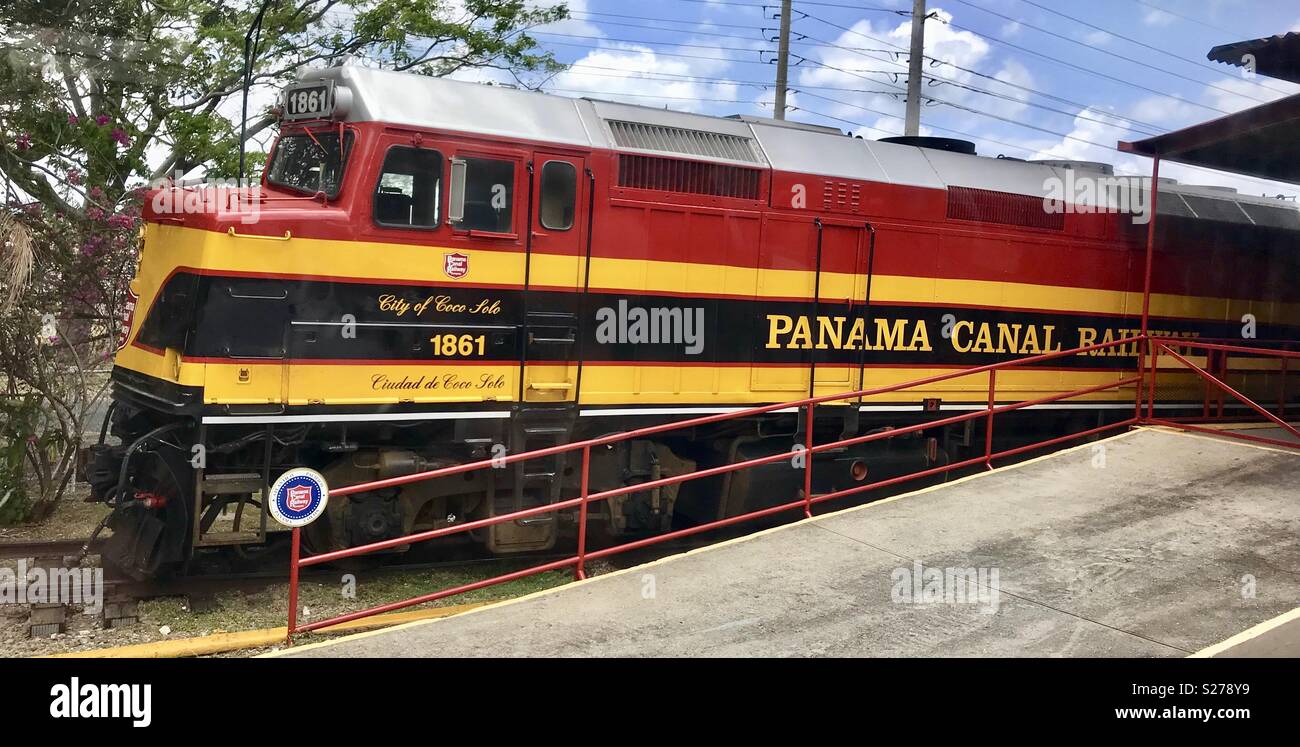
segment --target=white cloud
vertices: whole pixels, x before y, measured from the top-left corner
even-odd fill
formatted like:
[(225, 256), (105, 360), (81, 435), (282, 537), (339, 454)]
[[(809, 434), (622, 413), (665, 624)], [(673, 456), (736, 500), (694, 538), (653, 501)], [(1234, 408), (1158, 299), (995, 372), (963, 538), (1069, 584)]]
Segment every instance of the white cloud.
[(1145, 12), (1142, 17), (1142, 21), (1145, 25), (1155, 27), (1161, 27), (1171, 25), (1177, 18), (1174, 16), (1161, 10), (1151, 9)]
[(1104, 31), (1098, 30), (1091, 31), (1083, 35), (1082, 41), (1091, 46), (1106, 46), (1113, 39), (1112, 35)]
[[(1116, 142), (1115, 130), (1106, 125), (1077, 117), (1069, 134), (1070, 138), (1024, 144), (1037, 152), (1030, 158), (1098, 161), (1114, 165), (1116, 173), (1143, 176), (1150, 176), (1151, 160), (1145, 157), (1118, 152), (1081, 141), (1090, 141), (1104, 146)], [(1184, 184), (1225, 186), (1235, 188), (1244, 194), (1295, 195), (1300, 192), (1296, 186), (1228, 173), (1208, 170), (1166, 161), (1161, 164), (1161, 176), (1175, 179)], [(1093, 108), (1085, 110), (1079, 114), (1115, 125), (1126, 124), (1125, 120), (1110, 113)], [(1142, 139), (1140, 135), (1130, 134), (1123, 139)]]
[(711, 100), (740, 100), (742, 96), (739, 85), (728, 83), (718, 83), (690, 79), (698, 77), (723, 77), (727, 62), (690, 59), (669, 58), (648, 47), (640, 45), (621, 45), (591, 51), (575, 62), (573, 66), (553, 78), (546, 88), (565, 95), (594, 97), (696, 112), (708, 106)]
[(1206, 86), (1200, 99), (1208, 105), (1227, 112), (1233, 112), (1260, 105), (1262, 103), (1300, 92), (1300, 85), (1262, 76), (1257, 76), (1252, 79), (1223, 77), (1214, 82), (1214, 87)]

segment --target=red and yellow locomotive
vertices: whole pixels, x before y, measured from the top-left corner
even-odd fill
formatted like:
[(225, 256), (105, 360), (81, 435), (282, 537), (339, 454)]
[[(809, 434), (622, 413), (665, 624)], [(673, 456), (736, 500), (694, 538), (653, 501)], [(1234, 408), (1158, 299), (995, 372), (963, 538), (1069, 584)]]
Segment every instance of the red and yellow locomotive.
[[(1104, 165), (983, 158), (956, 142), (869, 142), (828, 128), (747, 117), (719, 118), (341, 66), (312, 74), (284, 92), (281, 129), (259, 188), (238, 193), (238, 205), (210, 206), (180, 188), (150, 194), (134, 311), (116, 359), (111, 430), (122, 444), (97, 446), (90, 475), (96, 498), (114, 503), (108, 559), (138, 576), (166, 572), (206, 546), (264, 547), (271, 536), (260, 497), (288, 466), (312, 465), (336, 485), (389, 477), (683, 417), (918, 379), (928, 374), (1127, 337), (1140, 327), (1145, 227), (1096, 198), (1044, 203), (1047, 184), (1111, 176)], [(1259, 337), (1293, 338), (1300, 323), (1300, 293), (1280, 280), (1296, 270), (1300, 212), (1284, 203), (1211, 189), (1163, 185), (1151, 328), (1176, 335), (1233, 336), (1247, 312), (1257, 318)], [(314, 551), (360, 544), (557, 500), (575, 490), (572, 465), (557, 459), (339, 499), (305, 536)], [(801, 425), (792, 414), (774, 413), (659, 440), (634, 441), (592, 456), (593, 491), (788, 449)], [(725, 516), (790, 499), (801, 473), (774, 467), (751, 475), (625, 495), (600, 508), (599, 523), (611, 534), (657, 532), (677, 522)], [(829, 408), (813, 428), (848, 434), (935, 417), (926, 410), (984, 406), (985, 384), (959, 381)], [(942, 431), (828, 455), (816, 474), (826, 485), (931, 466), (970, 439)], [(1089, 387), (1133, 375), (1137, 350), (1108, 350), (1006, 373), (998, 390), (1018, 399)], [(1061, 408), (1018, 413), (1021, 430), (1051, 431), (1068, 418), (1118, 418), (1133, 408), (1133, 388), (1115, 387)], [(497, 554), (546, 548), (558, 541), (564, 517), (497, 525), (474, 537)]]

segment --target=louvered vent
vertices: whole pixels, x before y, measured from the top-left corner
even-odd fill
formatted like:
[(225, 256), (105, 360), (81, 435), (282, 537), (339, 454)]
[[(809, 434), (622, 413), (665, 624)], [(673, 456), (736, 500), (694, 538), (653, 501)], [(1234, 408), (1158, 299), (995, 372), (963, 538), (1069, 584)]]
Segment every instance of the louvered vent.
[(1064, 226), (1064, 212), (1046, 212), (1043, 198), (967, 187), (948, 187), (947, 217), (952, 219), (989, 222), (1046, 229), (1062, 230)]
[(756, 200), (760, 195), (760, 170), (743, 167), (656, 157), (621, 154), (619, 158), (618, 186), (623, 187)]
[(610, 120), (609, 124), (617, 146), (621, 147), (754, 163), (763, 162), (751, 138), (740, 136), (641, 123)]

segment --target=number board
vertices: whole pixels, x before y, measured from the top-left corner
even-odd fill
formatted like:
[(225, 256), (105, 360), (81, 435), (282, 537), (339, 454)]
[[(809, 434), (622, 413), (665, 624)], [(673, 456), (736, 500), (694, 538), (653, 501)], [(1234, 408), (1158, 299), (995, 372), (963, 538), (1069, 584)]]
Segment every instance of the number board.
[(334, 106), (333, 81), (322, 81), (312, 83), (296, 84), (283, 90), (282, 120), (320, 119), (327, 118), (332, 114)]

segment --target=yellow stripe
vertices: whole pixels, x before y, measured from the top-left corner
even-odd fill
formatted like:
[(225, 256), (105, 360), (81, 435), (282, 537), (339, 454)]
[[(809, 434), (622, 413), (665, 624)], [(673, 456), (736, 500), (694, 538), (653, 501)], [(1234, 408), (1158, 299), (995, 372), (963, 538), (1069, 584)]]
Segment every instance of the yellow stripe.
[[(183, 227), (150, 224), (142, 271), (152, 270), (141, 281), (152, 293), (168, 271), (177, 266), (199, 267), (207, 270), (394, 280), (419, 283), (523, 285), (525, 256), (520, 252), (299, 238), (276, 243)], [(872, 278), (872, 303), (947, 303), (1095, 313), (1140, 314), (1142, 293), (996, 281), (877, 275)], [(597, 257), (593, 260), (591, 286), (649, 293), (680, 293), (775, 297), (810, 297), (816, 274), (809, 271), (742, 268), (711, 264)], [(1300, 305), (1238, 299), (1153, 294), (1151, 312), (1158, 316), (1190, 316), (1233, 320), (1250, 311), (1262, 322), (1300, 322)], [(583, 257), (535, 254), (530, 282), (537, 285), (576, 288), (581, 286)], [(853, 274), (823, 272), (821, 299), (836, 300), (862, 296), (862, 278)], [(443, 253), (460, 252), (470, 256), (470, 273), (458, 282), (441, 273)], [(141, 296), (141, 305), (147, 309), (152, 299)], [(153, 257), (161, 250), (167, 257)]]
[[(516, 401), (518, 393), (518, 364), (474, 366), (402, 365), (351, 365), (297, 363), (288, 367), (276, 364), (209, 364), (204, 401), (209, 404), (263, 404), (281, 401), (277, 393), (285, 386), (289, 405), (373, 405), (403, 402), (422, 404), (450, 404)], [(758, 404), (801, 398), (808, 390), (808, 368), (799, 366), (749, 368), (744, 366), (644, 366), (587, 364), (584, 368), (580, 403), (593, 405), (690, 404)], [(1032, 368), (1000, 370), (997, 379), (999, 396), (1004, 399), (1028, 398), (1094, 386), (1134, 375), (1112, 371), (1056, 371)], [(934, 396), (949, 402), (984, 403), (987, 395), (987, 374), (981, 373), (874, 397), (866, 401), (915, 402)], [(438, 388), (375, 392), (371, 383), (375, 375), (429, 381), (448, 375), (471, 381), (500, 377), (505, 383), (490, 396)], [(867, 368), (866, 388), (882, 387), (949, 373), (952, 369), (919, 367)], [(818, 396), (858, 389), (857, 367), (824, 365), (817, 368)], [(573, 381), (577, 366), (530, 366), (530, 382)], [(1079, 397), (1074, 402), (1133, 398), (1132, 386)], [(1162, 391), (1194, 383), (1194, 374), (1165, 373), (1161, 378)], [(527, 389), (528, 401), (566, 401), (568, 391)], [(236, 383), (240, 368), (248, 369), (249, 384)], [(287, 385), (282, 379), (288, 369)]]

